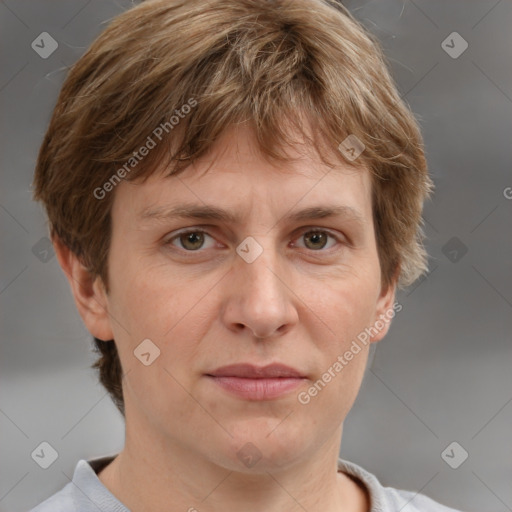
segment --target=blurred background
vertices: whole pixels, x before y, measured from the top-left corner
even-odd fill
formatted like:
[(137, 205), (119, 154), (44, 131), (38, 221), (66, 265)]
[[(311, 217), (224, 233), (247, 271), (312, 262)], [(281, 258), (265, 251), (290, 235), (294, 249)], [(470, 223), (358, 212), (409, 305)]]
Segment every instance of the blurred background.
[[(373, 346), (360, 394), (345, 423), (341, 455), (375, 474), (384, 485), (423, 493), (451, 507), (472, 512), (512, 512), (512, 235), (512, 2), (500, 0), (356, 0), (343, 3), (381, 42), (401, 94), (416, 115), (424, 133), (427, 155), (436, 190), (425, 211), (429, 274), (397, 296), (404, 309), (396, 315), (387, 338)], [(49, 243), (46, 220), (41, 208), (31, 200), (31, 186), (37, 153), (65, 74), (112, 17), (130, 7), (132, 2), (117, 0), (0, 0), (0, 111), (1, 149), (0, 226), (2, 237), (0, 256), (0, 461), (0, 512), (25, 512), (70, 482), (77, 460), (118, 453), (124, 444), (124, 423), (90, 367), (95, 360), (91, 339), (74, 307), (69, 287)], [(31, 456), (43, 441), (49, 443), (59, 456), (48, 469), (42, 469)]]

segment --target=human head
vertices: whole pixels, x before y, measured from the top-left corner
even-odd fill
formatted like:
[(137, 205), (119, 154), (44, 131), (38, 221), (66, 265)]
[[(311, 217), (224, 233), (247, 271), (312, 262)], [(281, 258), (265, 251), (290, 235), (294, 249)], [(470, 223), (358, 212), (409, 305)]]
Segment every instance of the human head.
[[(272, 161), (285, 161), (285, 151), (292, 132), (301, 132), (325, 163), (332, 164), (333, 150), (350, 135), (363, 144), (365, 149), (353, 162), (339, 150), (336, 157), (344, 163), (367, 167), (371, 171), (373, 217), (383, 286), (411, 284), (426, 268), (426, 257), (421, 242), (421, 213), (423, 202), (431, 188), (418, 125), (396, 90), (377, 42), (339, 3), (316, 0), (233, 0), (187, 1), (148, 0), (116, 17), (72, 68), (62, 88), (38, 158), (35, 179), (35, 197), (43, 202), (47, 210), (53, 239), (69, 248), (92, 274), (109, 287), (108, 256), (112, 232), (111, 210), (119, 179), (141, 183), (162, 166), (176, 176), (207, 152), (230, 126), (250, 120), (261, 151)], [(101, 379), (120, 411), (124, 413), (121, 380), (122, 372), (115, 342), (95, 339), (102, 356), (97, 363)]]

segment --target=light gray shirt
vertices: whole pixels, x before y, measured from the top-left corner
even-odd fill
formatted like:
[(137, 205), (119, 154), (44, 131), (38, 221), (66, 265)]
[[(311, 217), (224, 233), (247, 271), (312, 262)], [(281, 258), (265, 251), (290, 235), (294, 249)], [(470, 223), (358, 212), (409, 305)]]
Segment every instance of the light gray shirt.
[[(88, 460), (80, 459), (75, 468), (72, 481), (68, 483), (59, 491), (28, 512), (130, 512), (128, 508), (115, 497), (103, 484), (96, 474), (114, 459), (115, 455)], [(419, 493), (382, 486), (376, 477), (356, 464), (340, 458), (338, 462), (339, 470), (349, 475), (361, 483), (368, 491), (370, 498), (370, 512), (461, 512), (440, 504), (424, 495)]]

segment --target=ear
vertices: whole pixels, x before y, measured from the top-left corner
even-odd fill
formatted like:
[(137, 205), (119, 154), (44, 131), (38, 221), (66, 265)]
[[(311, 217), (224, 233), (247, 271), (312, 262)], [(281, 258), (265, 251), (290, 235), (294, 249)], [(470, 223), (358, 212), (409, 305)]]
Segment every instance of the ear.
[(381, 286), (381, 291), (376, 304), (375, 316), (373, 326), (368, 330), (371, 332), (370, 339), (371, 343), (377, 342), (384, 338), (389, 330), (392, 318), (402, 309), (402, 305), (398, 303), (395, 303), (395, 295), (399, 273), (399, 269), (397, 269), (391, 281), (386, 287)]
[(108, 341), (114, 338), (109, 316), (108, 311), (108, 300), (106, 291), (103, 282), (99, 276), (93, 276), (81, 262), (77, 256), (55, 235), (52, 240), (58, 261), (66, 276), (69, 282), (76, 306), (81, 317), (88, 331), (95, 337), (101, 340)]

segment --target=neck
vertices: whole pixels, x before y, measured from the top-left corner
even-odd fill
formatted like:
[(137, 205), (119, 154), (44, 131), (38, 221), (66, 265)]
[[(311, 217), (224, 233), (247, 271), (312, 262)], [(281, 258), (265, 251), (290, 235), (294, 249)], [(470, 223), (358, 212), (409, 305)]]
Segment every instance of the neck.
[(277, 471), (263, 471), (251, 473), (231, 471), (189, 448), (185, 448), (169, 439), (159, 442), (148, 436), (134, 436), (127, 429), (125, 448), (99, 475), (100, 480), (112, 493), (133, 512), (148, 510), (156, 512), (184, 511), (195, 512), (214, 512), (224, 510), (235, 510), (275, 512), (285, 510), (292, 512), (314, 511), (331, 512), (367, 512), (369, 508), (366, 493), (348, 476), (337, 471), (337, 462), (341, 438), (341, 427), (315, 452), (314, 457), (307, 457), (290, 467)]

